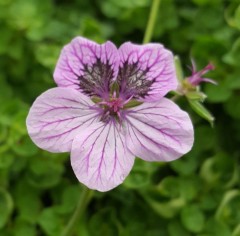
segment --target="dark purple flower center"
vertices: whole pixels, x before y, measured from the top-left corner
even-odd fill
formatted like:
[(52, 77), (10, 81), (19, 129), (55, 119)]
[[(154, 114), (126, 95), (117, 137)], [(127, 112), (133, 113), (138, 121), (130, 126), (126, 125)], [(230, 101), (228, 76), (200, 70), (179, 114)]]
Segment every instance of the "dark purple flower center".
[(106, 102), (106, 105), (109, 112), (113, 114), (116, 113), (117, 113), (123, 108), (124, 104), (123, 100), (120, 98), (111, 98), (110, 100)]
[[(108, 95), (109, 90), (113, 82), (114, 71), (109, 61), (106, 61), (104, 64), (98, 57), (96, 62), (91, 65), (84, 64), (82, 69), (83, 75), (76, 75), (79, 82), (79, 86), (82, 91), (89, 96), (98, 96), (105, 99)], [(144, 98), (151, 90), (151, 86), (155, 81), (155, 79), (151, 80), (147, 79), (146, 75), (149, 71), (149, 67), (144, 70), (141, 69), (138, 63), (130, 64), (129, 62), (125, 62), (122, 66), (119, 67), (119, 71), (117, 76), (116, 83), (119, 87), (119, 92), (121, 97), (125, 99), (132, 97), (136, 99), (140, 98)]]
[(103, 112), (101, 120), (107, 122), (105, 121), (109, 121), (112, 117), (113, 118), (118, 121), (121, 121), (122, 119), (122, 111), (124, 107), (124, 105), (130, 100), (125, 100), (121, 98), (116, 96), (116, 92), (114, 92), (114, 94), (108, 99), (98, 103), (102, 109)]
[(121, 98), (112, 97), (111, 99), (110, 97), (110, 99), (106, 101), (100, 102), (101, 105), (103, 105), (103, 108), (106, 114), (107, 113), (110, 115), (118, 115), (121, 110), (122, 110), (125, 103), (124, 102)]

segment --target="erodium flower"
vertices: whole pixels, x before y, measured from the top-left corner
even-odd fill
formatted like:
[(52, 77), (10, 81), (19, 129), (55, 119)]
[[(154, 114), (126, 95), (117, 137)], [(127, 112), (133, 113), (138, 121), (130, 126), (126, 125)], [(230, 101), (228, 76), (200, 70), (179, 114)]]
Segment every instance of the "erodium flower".
[[(99, 45), (92, 41), (78, 37), (63, 48), (54, 73), (54, 79), (58, 86), (45, 92), (39, 96), (31, 107), (27, 120), (28, 131), (35, 144), (41, 148), (53, 152), (71, 152), (71, 165), (78, 180), (90, 188), (106, 192), (122, 183), (133, 167), (135, 156), (147, 161), (172, 161), (186, 153), (191, 149), (193, 142), (193, 129), (191, 121), (187, 113), (183, 111), (169, 99), (163, 97), (168, 91), (176, 89), (177, 83), (172, 53), (159, 44), (135, 45), (129, 42), (122, 45), (118, 50), (112, 42)], [(140, 101), (142, 105), (128, 108), (132, 100)]]

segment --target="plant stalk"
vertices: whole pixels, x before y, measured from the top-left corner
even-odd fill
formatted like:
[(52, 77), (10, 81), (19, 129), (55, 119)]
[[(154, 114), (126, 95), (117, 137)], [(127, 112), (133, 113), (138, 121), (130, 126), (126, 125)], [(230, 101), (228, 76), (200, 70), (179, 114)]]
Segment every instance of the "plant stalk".
[(153, 0), (152, 3), (149, 17), (147, 25), (144, 36), (143, 43), (144, 44), (149, 43), (151, 41), (154, 28), (156, 21), (157, 15), (159, 8), (161, 0)]
[(79, 221), (83, 215), (83, 214), (87, 207), (93, 195), (93, 190), (91, 190), (84, 186), (82, 193), (75, 211), (69, 221), (61, 235), (62, 236), (71, 236), (77, 221)]

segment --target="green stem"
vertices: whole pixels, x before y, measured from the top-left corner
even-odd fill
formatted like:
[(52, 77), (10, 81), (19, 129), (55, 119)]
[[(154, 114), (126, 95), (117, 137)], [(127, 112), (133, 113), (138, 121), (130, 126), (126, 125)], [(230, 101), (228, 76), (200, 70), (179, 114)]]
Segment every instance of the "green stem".
[(70, 236), (74, 228), (76, 223), (82, 216), (85, 210), (93, 195), (93, 191), (89, 189), (86, 187), (84, 187), (79, 200), (78, 204), (74, 213), (70, 219), (64, 230), (61, 235), (62, 236)]
[(146, 30), (145, 33), (143, 41), (143, 44), (148, 43), (151, 41), (152, 36), (154, 27), (156, 20), (159, 7), (160, 3), (161, 0), (153, 0), (151, 8), (149, 17)]

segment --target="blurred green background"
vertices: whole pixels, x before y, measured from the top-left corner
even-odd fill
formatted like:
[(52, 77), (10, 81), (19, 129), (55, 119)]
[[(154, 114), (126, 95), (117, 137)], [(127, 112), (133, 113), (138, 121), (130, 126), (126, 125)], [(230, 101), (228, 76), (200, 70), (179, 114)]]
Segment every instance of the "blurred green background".
[[(208, 123), (191, 111), (185, 99), (180, 100), (181, 106), (189, 112), (195, 125), (195, 143), (191, 152), (177, 161), (169, 163), (148, 163), (137, 159), (134, 168), (124, 184), (109, 192), (95, 194), (84, 216), (78, 223), (74, 235), (79, 236), (192, 236), (240, 236), (240, 180), (239, 176), (240, 166), (240, 14), (240, 0), (162, 0), (152, 41), (163, 43), (168, 48), (181, 57), (186, 77), (191, 73), (186, 67), (190, 64), (190, 57), (194, 58), (200, 69), (211, 60), (217, 69), (208, 76), (219, 82), (218, 86), (204, 84), (203, 90), (208, 96), (206, 107), (214, 114), (216, 121), (213, 129)], [(62, 47), (78, 34), (99, 42), (103, 42), (108, 39), (114, 41), (118, 46), (125, 41), (142, 42), (151, 4), (151, 0), (0, 0), (0, 236), (59, 236), (76, 207), (81, 191), (70, 165), (69, 154), (53, 154), (38, 149), (29, 139), (25, 125), (26, 115), (34, 99), (44, 91), (55, 86), (52, 76), (56, 61)]]

